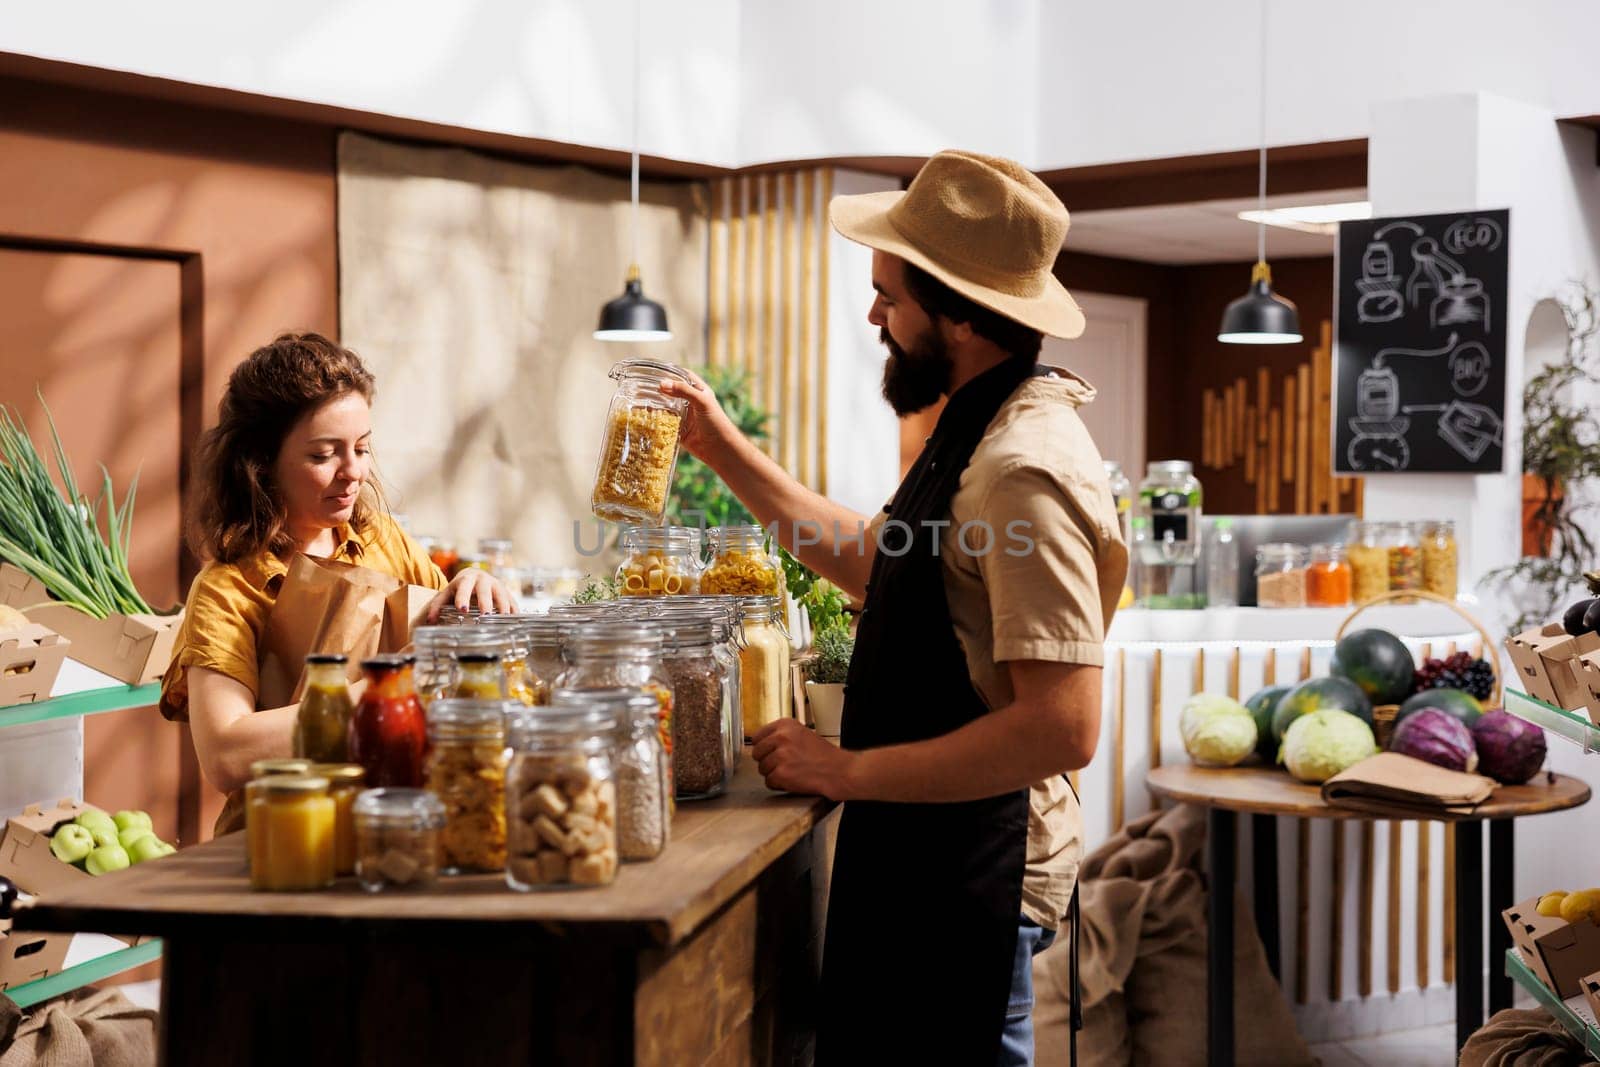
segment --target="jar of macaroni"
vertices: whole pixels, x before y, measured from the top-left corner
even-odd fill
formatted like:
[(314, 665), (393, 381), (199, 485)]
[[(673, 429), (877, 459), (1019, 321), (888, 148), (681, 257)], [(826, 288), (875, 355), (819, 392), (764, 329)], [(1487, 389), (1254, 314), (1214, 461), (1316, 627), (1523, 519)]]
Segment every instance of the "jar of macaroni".
[(773, 555), (767, 551), (765, 530), (757, 525), (718, 526), (709, 530), (708, 535), (712, 558), (700, 581), (701, 592), (711, 595), (782, 597), (784, 588), (781, 566)]
[(620, 542), (624, 557), (616, 573), (617, 593), (626, 597), (693, 595), (698, 593), (702, 568), (700, 534), (696, 528), (679, 526), (649, 527), (634, 526), (623, 531)]

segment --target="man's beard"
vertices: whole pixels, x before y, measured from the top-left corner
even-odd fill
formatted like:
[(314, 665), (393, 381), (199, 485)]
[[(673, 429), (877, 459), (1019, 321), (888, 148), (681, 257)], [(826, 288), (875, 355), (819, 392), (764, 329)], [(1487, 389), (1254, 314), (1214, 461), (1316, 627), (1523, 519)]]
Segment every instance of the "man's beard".
[(913, 340), (911, 347), (906, 349), (897, 344), (886, 329), (880, 330), (880, 339), (890, 352), (884, 367), (881, 393), (897, 416), (903, 417), (923, 411), (935, 404), (949, 389), (953, 371), (953, 362), (943, 336), (936, 328), (929, 328)]

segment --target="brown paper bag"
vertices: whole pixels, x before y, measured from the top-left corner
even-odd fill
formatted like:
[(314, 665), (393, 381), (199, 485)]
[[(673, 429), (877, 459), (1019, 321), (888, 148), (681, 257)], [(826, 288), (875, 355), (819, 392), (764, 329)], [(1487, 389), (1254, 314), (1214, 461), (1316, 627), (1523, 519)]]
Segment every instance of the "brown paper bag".
[(349, 657), (348, 675), (353, 682), (360, 677), (359, 661), (379, 652), (400, 650), (409, 640), (410, 629), (436, 591), (407, 585), (397, 578), (371, 568), (299, 554), (291, 563), (267, 622), (259, 656), (258, 707), (268, 708), (297, 703), (304, 688), (304, 658), (312, 653), (343, 653)]

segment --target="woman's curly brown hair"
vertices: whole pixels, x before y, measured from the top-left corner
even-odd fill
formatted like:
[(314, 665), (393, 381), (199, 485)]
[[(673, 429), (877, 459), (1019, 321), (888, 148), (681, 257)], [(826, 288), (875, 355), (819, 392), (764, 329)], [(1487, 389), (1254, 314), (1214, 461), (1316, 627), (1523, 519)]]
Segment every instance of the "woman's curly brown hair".
[[(286, 333), (250, 354), (232, 373), (219, 407), (219, 423), (203, 433), (196, 447), (186, 526), (189, 545), (199, 558), (234, 564), (266, 549), (286, 558), (295, 545), (288, 532), (286, 511), (273, 483), (273, 472), (284, 439), (299, 420), (330, 401), (353, 392), (372, 403), (376, 381), (355, 353), (316, 333)], [(375, 472), (363, 485), (351, 519), (351, 528), (358, 533), (370, 529), (375, 511), (384, 507)]]

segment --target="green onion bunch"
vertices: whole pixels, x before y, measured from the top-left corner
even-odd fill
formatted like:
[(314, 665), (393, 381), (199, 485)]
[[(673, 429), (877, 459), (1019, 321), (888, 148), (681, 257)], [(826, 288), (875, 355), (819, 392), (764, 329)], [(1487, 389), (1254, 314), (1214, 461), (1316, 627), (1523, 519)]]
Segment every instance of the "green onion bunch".
[[(50, 427), (59, 489), (18, 415), (10, 408), (0, 404), (0, 559), (13, 564), (43, 584), (55, 598), (100, 619), (112, 614), (151, 613), (151, 608), (136, 590), (127, 567), (137, 480), (136, 474), (119, 509), (109, 474), (102, 465), (103, 486), (100, 498), (92, 503), (78, 490), (66, 452), (41, 393), (39, 398)], [(103, 511), (108, 531), (103, 535), (99, 516)]]

